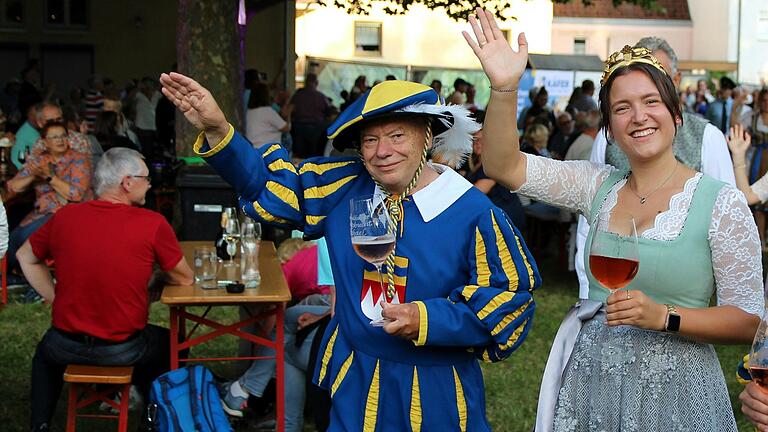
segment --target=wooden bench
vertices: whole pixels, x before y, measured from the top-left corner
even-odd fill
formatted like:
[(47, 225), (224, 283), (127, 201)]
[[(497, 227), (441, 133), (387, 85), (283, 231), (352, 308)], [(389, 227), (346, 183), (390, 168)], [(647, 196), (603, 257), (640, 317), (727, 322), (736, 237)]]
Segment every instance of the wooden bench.
[[(67, 419), (66, 432), (75, 432), (77, 418), (99, 418), (118, 419), (118, 432), (126, 432), (128, 424), (128, 413), (130, 389), (133, 367), (68, 365), (64, 374), (64, 381), (70, 384), (68, 396)], [(98, 402), (104, 402), (118, 411), (119, 415), (103, 414), (78, 414), (78, 410)], [(115, 392), (120, 392), (120, 404), (111, 399)], [(93, 385), (99, 385), (96, 389)]]

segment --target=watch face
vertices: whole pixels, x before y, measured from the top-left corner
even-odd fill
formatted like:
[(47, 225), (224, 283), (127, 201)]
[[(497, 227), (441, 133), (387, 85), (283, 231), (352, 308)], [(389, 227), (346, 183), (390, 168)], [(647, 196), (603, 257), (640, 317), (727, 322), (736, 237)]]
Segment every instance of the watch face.
[(668, 325), (667, 330), (673, 332), (678, 332), (680, 328), (680, 325), (681, 319), (679, 315), (670, 313), (669, 316), (668, 321)]

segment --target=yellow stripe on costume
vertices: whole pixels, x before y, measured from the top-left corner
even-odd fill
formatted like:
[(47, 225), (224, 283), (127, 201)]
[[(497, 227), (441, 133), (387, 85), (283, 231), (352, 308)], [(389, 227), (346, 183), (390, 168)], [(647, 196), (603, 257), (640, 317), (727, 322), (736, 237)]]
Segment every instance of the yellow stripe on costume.
[(422, 346), (426, 344), (428, 333), (428, 312), (425, 304), (421, 301), (414, 301), (418, 308), (419, 312), (419, 333), (417, 339), (411, 341), (417, 346)]
[(353, 350), (348, 357), (344, 362), (332, 385), (331, 390), (331, 396), (332, 398), (345, 377), (353, 360), (354, 354)]
[(479, 288), (477, 285), (468, 285), (463, 288), (461, 293), (465, 300), (469, 300)]
[(373, 88), (368, 95), (361, 113), (364, 114), (397, 102), (405, 98), (430, 90), (431, 89), (423, 84), (406, 81), (399, 81), (392, 83), (384, 90), (380, 88)]
[(379, 402), (379, 360), (377, 360), (374, 372), (368, 394), (365, 409), (363, 431), (366, 432), (374, 432), (376, 427), (378, 406)]
[(490, 286), (490, 277), (491, 273), (488, 264), (486, 254), (486, 248), (481, 234), (479, 228), (476, 227), (475, 238), (475, 247), (477, 279), (477, 284), (481, 286)]
[(505, 291), (493, 297), (477, 314), (478, 318), (482, 320), (495, 311), (499, 307), (508, 302), (512, 300), (516, 293), (508, 291)]
[(465, 432), (466, 430), (467, 416), (467, 412), (466, 401), (464, 395), (463, 388), (456, 370), (455, 367), (452, 367), (454, 377), (456, 393), (457, 407), (459, 422), (460, 431)]
[(530, 319), (528, 318), (515, 330), (508, 340), (506, 344), (499, 344), (498, 346), (499, 350), (505, 350), (511, 348), (517, 341), (524, 330), (526, 326)]
[(508, 281), (508, 288), (511, 292), (517, 288), (519, 281), (519, 276), (511, 255), (492, 210), (491, 211), (491, 217), (495, 235), (497, 248), (503, 271), (507, 277)]
[(349, 126), (363, 119), (362, 114), (361, 114), (341, 126), (339, 126), (333, 134), (328, 136), (329, 139), (333, 139), (335, 138), (343, 131)]
[[(379, 275), (377, 271), (373, 271), (365, 270), (364, 273), (364, 278), (370, 280), (379, 281)], [(403, 276), (394, 275), (394, 281), (395, 285), (400, 286), (405, 286), (407, 278)], [(387, 278), (385, 273), (383, 273), (382, 276), (386, 285)]]
[(298, 198), (295, 193), (295, 192), (281, 184), (274, 181), (267, 181), (266, 186), (268, 190), (279, 198), (280, 200), (289, 205), (296, 211), (300, 211), (299, 207)]
[(252, 204), (255, 211), (261, 218), (268, 222), (273, 222), (286, 224), (289, 222), (286, 220), (273, 215), (263, 208), (258, 202), (254, 201)]
[(326, 216), (321, 216), (305, 215), (305, 220), (308, 224), (312, 225), (316, 225), (320, 223)]
[(509, 314), (500, 322), (495, 326), (491, 333), (494, 336), (500, 333), (507, 326), (524, 312), (533, 300), (532, 299), (527, 302), (519, 307), (518, 309), (513, 312)]
[(488, 362), (488, 363), (492, 362), (490, 358), (490, 356), (487, 349), (483, 351), (483, 353), (482, 357), (484, 362)]
[(420, 398), (420, 392), (417, 369), (415, 365), (413, 369), (412, 392), (411, 397), (410, 418), (411, 428), (412, 432), (420, 432), (422, 421), (422, 412)]
[(230, 123), (228, 132), (221, 142), (212, 147), (206, 152), (199, 152), (205, 140), (205, 134), (202, 132), (199, 134), (193, 146), (193, 150), (196, 155), (206, 158), (210, 157), (214, 155), (220, 151), (230, 143), (234, 135), (235, 129)]
[(264, 158), (273, 152), (279, 149), (282, 146), (280, 144), (274, 143), (262, 154), (262, 158)]
[(301, 174), (312, 172), (321, 175), (331, 170), (349, 165), (354, 163), (357, 161), (351, 160), (347, 161), (337, 162), (332, 162), (319, 164), (307, 162), (301, 165), (299, 172)]
[(322, 358), (321, 369), (318, 378), (318, 383), (322, 382), (327, 372), (327, 368), (335, 343), (338, 332), (338, 325), (334, 330), (334, 331), (327, 345), (324, 353)]
[(408, 258), (399, 256), (395, 256), (394, 260), (394, 264), (396, 267), (407, 268), (409, 262)]
[(529, 277), (529, 292), (534, 288), (534, 273), (530, 263), (521, 244), (519, 237), (515, 234), (515, 238), (517, 245), (518, 250), (521, 256), (527, 270)]
[(282, 159), (277, 159), (269, 164), (267, 167), (271, 172), (282, 170), (287, 170), (295, 174), (298, 173), (297, 172), (293, 164), (289, 163)]
[(330, 184), (324, 186), (320, 186), (312, 187), (305, 189), (304, 194), (305, 199), (321, 199), (326, 197), (330, 195), (335, 192), (344, 185), (355, 178), (357, 177), (355, 175), (345, 177)]

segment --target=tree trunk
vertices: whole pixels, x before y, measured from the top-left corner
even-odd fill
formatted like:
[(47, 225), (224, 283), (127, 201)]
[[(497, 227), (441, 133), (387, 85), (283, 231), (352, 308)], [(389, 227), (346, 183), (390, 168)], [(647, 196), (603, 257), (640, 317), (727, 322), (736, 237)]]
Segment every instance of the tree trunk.
[[(242, 102), (243, 82), (242, 78), (244, 61), (242, 46), (242, 29), (238, 22), (238, 0), (178, 0), (177, 49), (178, 71), (191, 77), (210, 90), (230, 123), (236, 128), (240, 127), (243, 114)], [(181, 113), (177, 111), (176, 132), (176, 150), (178, 156), (193, 156), (192, 146), (199, 132), (185, 119)]]

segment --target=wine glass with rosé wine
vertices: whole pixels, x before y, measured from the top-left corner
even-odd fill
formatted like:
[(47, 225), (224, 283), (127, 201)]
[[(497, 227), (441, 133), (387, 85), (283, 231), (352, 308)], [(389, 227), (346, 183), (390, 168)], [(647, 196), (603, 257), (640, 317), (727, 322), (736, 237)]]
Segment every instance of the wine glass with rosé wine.
[(748, 368), (753, 381), (759, 385), (763, 390), (768, 391), (768, 324), (765, 317), (763, 317), (754, 338), (750, 352), (748, 362)]
[[(395, 247), (395, 227), (384, 202), (381, 196), (366, 195), (361, 197), (350, 199), (350, 230), (351, 240), (354, 250), (362, 259), (376, 267), (381, 291), (386, 302), (391, 300), (386, 293), (388, 287), (383, 283), (382, 272), (382, 266)], [(380, 316), (381, 308), (376, 308), (379, 316), (369, 323), (373, 326), (382, 326), (390, 321)]]
[[(596, 220), (589, 251), (589, 265), (591, 274), (599, 284), (613, 293), (629, 285), (639, 270), (638, 240), (635, 220), (631, 214), (619, 211), (600, 212)], [(612, 362), (623, 362), (634, 356), (634, 349), (620, 342), (625, 338), (621, 337), (627, 330), (627, 326), (610, 327), (606, 326), (605, 333), (599, 338), (594, 356), (597, 360)]]

